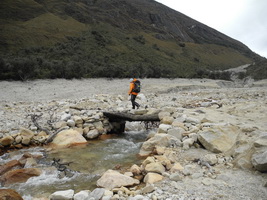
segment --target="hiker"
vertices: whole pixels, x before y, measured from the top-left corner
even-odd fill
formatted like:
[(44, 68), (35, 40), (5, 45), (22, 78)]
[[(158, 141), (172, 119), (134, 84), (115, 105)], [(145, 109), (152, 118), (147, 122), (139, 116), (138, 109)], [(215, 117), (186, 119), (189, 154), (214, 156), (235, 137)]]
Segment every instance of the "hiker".
[(135, 78), (133, 79), (132, 77), (130, 80), (130, 88), (128, 94), (131, 95), (132, 109), (135, 109), (136, 106), (138, 110), (140, 106), (136, 101), (135, 103), (135, 100), (137, 96), (140, 91), (140, 81)]

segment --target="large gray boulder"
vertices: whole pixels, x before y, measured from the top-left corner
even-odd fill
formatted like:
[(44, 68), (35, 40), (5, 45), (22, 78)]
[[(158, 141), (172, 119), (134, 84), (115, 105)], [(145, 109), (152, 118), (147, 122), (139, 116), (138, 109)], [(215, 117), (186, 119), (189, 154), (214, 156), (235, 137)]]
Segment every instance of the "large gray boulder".
[(238, 127), (231, 125), (227, 125), (229, 126), (215, 126), (211, 128), (206, 128), (202, 131), (199, 134), (198, 139), (203, 146), (208, 150), (215, 153), (223, 153), (228, 151), (232, 149), (233, 148), (235, 144), (239, 134), (239, 130)]

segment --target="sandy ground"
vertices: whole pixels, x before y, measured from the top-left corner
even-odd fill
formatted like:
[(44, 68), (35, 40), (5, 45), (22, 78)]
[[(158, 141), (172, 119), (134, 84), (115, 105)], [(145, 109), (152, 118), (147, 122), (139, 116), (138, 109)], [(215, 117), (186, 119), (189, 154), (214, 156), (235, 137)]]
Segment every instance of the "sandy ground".
[[(49, 100), (72, 99), (85, 98), (89, 97), (94, 94), (119, 94), (126, 95), (129, 87), (129, 79), (116, 79), (112, 80), (104, 79), (88, 79), (74, 80), (57, 79), (53, 80), (41, 80), (21, 82), (19, 81), (0, 81), (0, 101), (10, 101), (14, 102), (21, 101), (45, 101)], [(217, 81), (213, 80), (208, 80), (172, 79), (141, 79), (142, 83), (142, 93), (146, 94), (149, 93), (158, 92), (177, 87), (177, 86), (184, 87), (193, 86), (197, 86), (200, 88), (219, 88)]]

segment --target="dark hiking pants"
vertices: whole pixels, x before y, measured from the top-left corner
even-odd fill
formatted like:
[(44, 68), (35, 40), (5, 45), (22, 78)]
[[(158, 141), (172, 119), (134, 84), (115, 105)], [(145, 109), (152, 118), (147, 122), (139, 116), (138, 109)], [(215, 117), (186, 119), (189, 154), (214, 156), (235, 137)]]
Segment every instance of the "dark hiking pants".
[(138, 95), (135, 95), (131, 94), (132, 110), (133, 108), (134, 110), (136, 105), (138, 109), (140, 106), (136, 101), (135, 103), (135, 100), (137, 96)]

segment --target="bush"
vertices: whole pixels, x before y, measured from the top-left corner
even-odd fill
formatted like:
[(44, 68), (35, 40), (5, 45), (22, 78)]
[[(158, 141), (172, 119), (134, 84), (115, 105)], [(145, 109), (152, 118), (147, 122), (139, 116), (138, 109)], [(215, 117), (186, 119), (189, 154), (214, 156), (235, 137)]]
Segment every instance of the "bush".
[(144, 35), (141, 35), (133, 37), (134, 40), (144, 45), (145, 43), (146, 42), (144, 37), (142, 36)]

